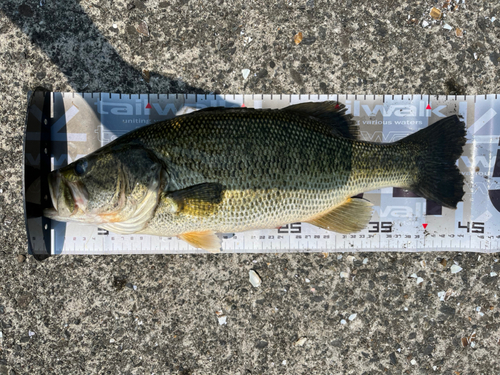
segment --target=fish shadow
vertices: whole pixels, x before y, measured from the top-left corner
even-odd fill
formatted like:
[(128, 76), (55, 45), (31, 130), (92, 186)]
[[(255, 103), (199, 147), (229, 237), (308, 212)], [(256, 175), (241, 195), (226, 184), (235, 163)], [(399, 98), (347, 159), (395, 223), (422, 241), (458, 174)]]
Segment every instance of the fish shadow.
[[(19, 5), (8, 2), (0, 2), (0, 9), (19, 29), (29, 37), (30, 41), (46, 54), (53, 64), (57, 65), (74, 91), (129, 93), (133, 92), (150, 93), (177, 93), (210, 94), (208, 90), (188, 84), (180, 79), (174, 79), (159, 71), (149, 71), (132, 65), (123, 59), (119, 52), (97, 27), (78, 1), (74, 0), (51, 2), (39, 1)], [(154, 45), (151, 37), (139, 33), (137, 25), (127, 25), (125, 34), (119, 34), (120, 40), (132, 49), (131, 55), (146, 54), (154, 48), (165, 48), (164, 46)], [(37, 82), (47, 87), (51, 85), (41, 62), (34, 62)], [(111, 35), (119, 32), (118, 28), (110, 27), (107, 33)], [(21, 61), (30, 58), (25, 52), (24, 56), (15, 56)], [(100, 7), (98, 2), (94, 7)], [(48, 87), (51, 91), (55, 88)]]

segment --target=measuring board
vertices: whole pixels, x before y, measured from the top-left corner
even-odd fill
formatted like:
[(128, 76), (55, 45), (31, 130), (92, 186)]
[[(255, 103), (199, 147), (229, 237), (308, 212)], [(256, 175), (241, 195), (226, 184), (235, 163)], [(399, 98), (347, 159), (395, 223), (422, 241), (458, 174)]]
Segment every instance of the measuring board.
[[(500, 156), (499, 150), (500, 127), (500, 99), (496, 95), (476, 96), (419, 96), (306, 95), (126, 95), (103, 93), (46, 93), (37, 92), (33, 96), (28, 109), (25, 155), (26, 210), (45, 203), (47, 190), (40, 181), (29, 181), (33, 171), (43, 174), (66, 165), (134, 129), (198, 109), (211, 106), (267, 108), (280, 108), (303, 102), (334, 100), (344, 103), (360, 128), (361, 139), (376, 142), (394, 142), (449, 115), (458, 114), (467, 125), (467, 141), (462, 155), (457, 163), (461, 172), (465, 177), (465, 195), (457, 210), (447, 209), (403, 189), (386, 188), (364, 193), (363, 197), (374, 204), (374, 214), (367, 228), (360, 232), (346, 235), (328, 231), (305, 223), (292, 223), (279, 229), (222, 234), (222, 252), (255, 253), (301, 252), (386, 251), (459, 251), (496, 252), (500, 247)], [(83, 224), (57, 222), (41, 217), (39, 208), (37, 214), (26, 214), (31, 252), (36, 253), (59, 254), (204, 253), (176, 238), (160, 237), (145, 235), (121, 235)], [(35, 199), (29, 198), (31, 192), (40, 196)]]

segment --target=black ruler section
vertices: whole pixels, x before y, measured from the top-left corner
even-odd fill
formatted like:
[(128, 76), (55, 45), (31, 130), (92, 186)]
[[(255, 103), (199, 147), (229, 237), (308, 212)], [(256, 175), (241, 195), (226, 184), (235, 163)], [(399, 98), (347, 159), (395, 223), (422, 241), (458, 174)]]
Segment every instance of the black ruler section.
[(31, 94), (28, 101), (24, 142), (24, 179), (23, 188), (25, 221), (28, 239), (28, 251), (38, 260), (43, 260), (51, 255), (51, 220), (43, 216), (43, 209), (51, 207), (51, 201), (47, 178), (51, 165), (50, 157), (51, 153), (50, 109), (51, 99), (51, 93), (41, 88), (37, 88)]

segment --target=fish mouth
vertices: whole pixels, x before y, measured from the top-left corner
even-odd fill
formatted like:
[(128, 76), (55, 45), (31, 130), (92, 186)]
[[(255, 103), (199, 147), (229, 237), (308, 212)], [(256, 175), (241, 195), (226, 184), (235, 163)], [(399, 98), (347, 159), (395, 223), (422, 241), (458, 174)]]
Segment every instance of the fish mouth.
[(58, 220), (63, 220), (75, 215), (80, 212), (85, 212), (88, 200), (88, 193), (84, 186), (79, 182), (71, 182), (66, 180), (59, 171), (55, 171), (49, 174), (48, 179), (49, 190), (53, 208), (44, 210), (44, 215), (50, 218)]
[(69, 188), (72, 200), (73, 200), (74, 208), (73, 215), (79, 211), (85, 212), (87, 208), (88, 197), (88, 193), (82, 183), (78, 182), (70, 182), (66, 181), (66, 184)]
[(53, 207), (54, 210), (57, 211), (58, 203), (58, 194), (57, 196), (58, 189), (59, 183), (60, 185), (61, 176), (59, 171), (51, 173), (50, 173), (48, 177), (48, 182), (50, 195)]
[(59, 215), (58, 208), (59, 192), (59, 188), (61, 181), (61, 176), (59, 171), (54, 171), (48, 175), (48, 183), (49, 191), (51, 199), (52, 207), (50, 208), (45, 208), (43, 211), (43, 216), (51, 219), (58, 220), (64, 220), (64, 218)]

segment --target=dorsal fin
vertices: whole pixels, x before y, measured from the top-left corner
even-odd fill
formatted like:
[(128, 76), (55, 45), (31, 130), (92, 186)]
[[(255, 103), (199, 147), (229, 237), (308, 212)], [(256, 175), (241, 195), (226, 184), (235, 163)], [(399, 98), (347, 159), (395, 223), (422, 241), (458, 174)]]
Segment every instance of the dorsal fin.
[(188, 114), (194, 113), (207, 112), (219, 111), (229, 109), (240, 109), (237, 107), (234, 108), (230, 107), (217, 106), (215, 107), (208, 107), (197, 109), (195, 109), (197, 110)]
[(347, 109), (344, 104), (334, 101), (326, 101), (324, 102), (310, 102), (297, 104), (281, 109), (283, 111), (292, 112), (298, 115), (309, 116), (329, 126), (333, 134), (346, 138), (357, 139), (359, 135), (359, 130), (353, 119), (351, 114), (347, 115), (346, 113)]

